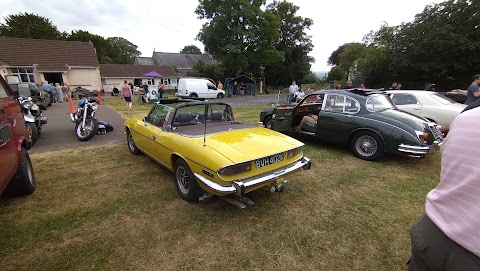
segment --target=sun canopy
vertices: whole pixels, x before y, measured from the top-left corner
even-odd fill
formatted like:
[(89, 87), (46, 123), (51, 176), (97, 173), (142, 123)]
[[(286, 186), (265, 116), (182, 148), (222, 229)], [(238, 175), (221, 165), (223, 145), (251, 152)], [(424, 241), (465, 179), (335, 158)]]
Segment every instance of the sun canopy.
[(150, 71), (152, 72), (145, 73), (144, 76), (153, 77), (163, 77), (162, 75), (155, 71)]

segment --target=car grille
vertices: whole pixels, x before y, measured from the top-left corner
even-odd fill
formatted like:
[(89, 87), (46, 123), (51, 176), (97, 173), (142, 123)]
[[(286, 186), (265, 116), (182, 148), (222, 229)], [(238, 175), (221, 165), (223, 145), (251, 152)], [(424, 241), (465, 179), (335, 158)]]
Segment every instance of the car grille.
[(436, 140), (439, 142), (442, 142), (443, 140), (443, 138), (441, 128), (439, 125), (433, 124), (429, 124), (429, 127), (432, 132), (435, 139)]

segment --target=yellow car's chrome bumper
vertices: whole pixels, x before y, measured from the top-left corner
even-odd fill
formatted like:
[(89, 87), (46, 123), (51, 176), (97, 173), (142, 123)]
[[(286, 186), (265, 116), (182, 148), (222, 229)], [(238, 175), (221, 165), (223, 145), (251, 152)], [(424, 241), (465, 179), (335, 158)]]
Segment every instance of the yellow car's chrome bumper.
[[(194, 174), (198, 181), (207, 187), (216, 192), (216, 194), (223, 196), (234, 194), (238, 196), (244, 196), (248, 192), (249, 188), (259, 187), (260, 186), (271, 183), (278, 179), (290, 174), (296, 171), (301, 169), (308, 170), (311, 168), (311, 161), (308, 157), (303, 157), (299, 161), (286, 168), (258, 178), (251, 179), (244, 181), (233, 181), (232, 185), (224, 186), (218, 184), (206, 178), (201, 175), (196, 173)], [(283, 183), (279, 185), (278, 190), (281, 190)]]

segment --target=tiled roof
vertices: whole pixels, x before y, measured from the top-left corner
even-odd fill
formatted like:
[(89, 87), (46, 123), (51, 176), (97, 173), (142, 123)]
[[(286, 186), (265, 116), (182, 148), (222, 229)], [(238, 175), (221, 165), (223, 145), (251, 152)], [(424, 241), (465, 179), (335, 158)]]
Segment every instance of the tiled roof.
[(210, 65), (214, 63), (213, 57), (208, 54), (192, 54), (176, 53), (154, 52), (152, 58), (148, 58), (144, 57), (140, 58), (136, 58), (135, 63), (142, 65), (148, 64), (153, 62), (158, 65), (166, 66), (170, 66), (176, 68), (180, 70), (185, 69), (193, 69), (194, 64), (199, 61), (203, 61), (205, 63)]
[(142, 76), (148, 72), (155, 71), (160, 74), (164, 77), (176, 77), (178, 76), (175, 70), (168, 66), (146, 65), (122, 64), (100, 64), (100, 73), (102, 78), (121, 78), (142, 77), (146, 76)]
[(94, 46), (91, 42), (63, 41), (57, 40), (30, 39), (23, 38), (0, 37), (0, 59), (5, 63), (12, 66), (31, 66), (38, 63), (37, 69), (40, 71), (64, 71), (68, 70), (67, 66), (77, 66), (98, 67), (99, 64)]
[(151, 57), (136, 57), (134, 63), (134, 64), (143, 65), (155, 65), (154, 59)]

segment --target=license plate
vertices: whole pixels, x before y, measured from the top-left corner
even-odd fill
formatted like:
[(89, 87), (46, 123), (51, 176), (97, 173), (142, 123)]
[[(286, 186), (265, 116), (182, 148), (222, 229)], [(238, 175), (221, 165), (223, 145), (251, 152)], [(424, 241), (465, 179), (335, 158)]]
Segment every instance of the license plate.
[(255, 160), (255, 164), (256, 168), (260, 168), (273, 164), (280, 162), (284, 160), (284, 156), (282, 152), (281, 154), (278, 154), (263, 158)]

